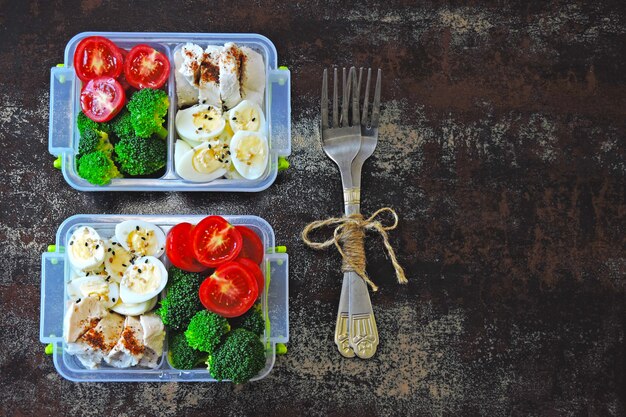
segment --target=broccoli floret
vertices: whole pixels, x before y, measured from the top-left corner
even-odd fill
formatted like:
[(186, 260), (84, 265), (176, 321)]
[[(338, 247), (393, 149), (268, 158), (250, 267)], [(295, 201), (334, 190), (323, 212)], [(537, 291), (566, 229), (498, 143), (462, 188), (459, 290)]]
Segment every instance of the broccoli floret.
[(113, 178), (121, 177), (121, 175), (114, 163), (106, 153), (102, 151), (95, 151), (82, 156), (78, 162), (78, 172), (79, 176), (96, 185), (105, 185)]
[(165, 166), (167, 155), (167, 146), (164, 140), (158, 139), (133, 137), (131, 138), (122, 138), (115, 146), (116, 161), (120, 164), (120, 169), (123, 173), (134, 176), (152, 174)]
[(207, 310), (202, 310), (195, 314), (189, 323), (185, 335), (190, 346), (198, 350), (211, 353), (219, 343), (222, 336), (230, 331), (230, 326), (227, 319)]
[(109, 124), (105, 122), (106, 123), (99, 123), (92, 120), (81, 111), (77, 117), (77, 126), (79, 130), (81, 137), (88, 130), (95, 130), (107, 133), (107, 134), (111, 133), (111, 128)]
[(138, 91), (131, 98), (127, 106), (131, 114), (131, 121), (136, 135), (140, 137), (148, 138), (155, 134), (163, 139), (167, 136), (167, 131), (163, 125), (169, 106), (169, 100), (167, 94), (162, 90), (146, 88)]
[(176, 332), (170, 334), (168, 345), (168, 359), (170, 363), (174, 368), (187, 370), (195, 367), (205, 361), (207, 357), (206, 353), (197, 350), (191, 347), (188, 343), (184, 333)]
[(112, 155), (113, 147), (109, 140), (109, 135), (105, 132), (90, 129), (81, 134), (78, 149), (78, 153), (77, 158), (79, 159), (84, 155), (97, 151), (102, 151), (109, 157)]
[(223, 343), (208, 358), (207, 362), (208, 368), (212, 376), (218, 380), (229, 379), (238, 384), (243, 383), (255, 376), (265, 367), (266, 359), (264, 346), (257, 335), (245, 329), (235, 329), (227, 335)]
[(265, 328), (265, 318), (264, 320), (262, 309), (260, 304), (257, 304), (249, 310), (244, 315), (232, 320), (232, 325), (236, 328), (242, 328), (254, 333), (259, 336), (263, 335)]
[(201, 282), (201, 278), (199, 274), (186, 272), (172, 266), (168, 273), (168, 287), (166, 297), (161, 301), (161, 305), (157, 312), (165, 325), (172, 329), (179, 330), (184, 330), (187, 326), (195, 314), (203, 308), (199, 298), (198, 293)]
[(120, 113), (110, 122), (112, 130), (118, 138), (122, 139), (125, 138), (131, 138), (136, 136), (135, 131), (132, 125), (130, 112), (125, 108), (120, 111)]

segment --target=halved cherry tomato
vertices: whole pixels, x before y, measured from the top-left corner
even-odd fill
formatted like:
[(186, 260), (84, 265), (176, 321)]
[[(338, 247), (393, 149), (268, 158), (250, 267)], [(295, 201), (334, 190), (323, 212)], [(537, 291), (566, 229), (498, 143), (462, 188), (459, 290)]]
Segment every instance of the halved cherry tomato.
[(194, 255), (199, 262), (208, 267), (215, 267), (223, 263), (235, 259), (240, 252), (242, 247), (242, 237), (239, 231), (220, 216), (208, 216), (198, 223), (192, 231), (192, 238)]
[(255, 278), (257, 284), (258, 290), (258, 296), (260, 297), (264, 289), (264, 276), (258, 264), (256, 264), (253, 260), (246, 258), (242, 258), (240, 257), (235, 260), (246, 268)]
[(132, 48), (127, 54), (124, 64), (124, 74), (126, 79), (130, 85), (136, 88), (160, 88), (164, 85), (168, 78), (170, 69), (170, 63), (166, 56), (148, 45), (140, 44)]
[(125, 104), (125, 93), (123, 88), (119, 82), (111, 77), (106, 76), (96, 78), (91, 80), (83, 87), (80, 98), (81, 106), (84, 113), (92, 120), (98, 122), (105, 122), (111, 120), (122, 109)]
[(199, 289), (199, 297), (204, 307), (224, 317), (230, 318), (240, 316), (250, 309), (258, 297), (258, 290), (256, 280), (249, 271), (243, 266), (236, 262), (229, 262), (222, 265), (210, 276), (203, 281)]
[(111, 40), (98, 36), (91, 36), (80, 41), (76, 48), (73, 59), (74, 68), (78, 77), (85, 82), (100, 76), (108, 76), (116, 78), (122, 73), (123, 67), (123, 57), (118, 47)]
[(191, 232), (193, 229), (193, 225), (183, 222), (185, 223), (180, 223), (171, 228), (167, 235), (166, 242), (166, 254), (173, 265), (183, 270), (191, 272), (201, 272), (206, 270), (207, 268), (196, 260), (192, 249)]
[(243, 246), (238, 258), (247, 258), (252, 260), (260, 265), (263, 259), (264, 250), (263, 245), (261, 240), (256, 233), (247, 227), (238, 225), (234, 227), (241, 233), (243, 241)]

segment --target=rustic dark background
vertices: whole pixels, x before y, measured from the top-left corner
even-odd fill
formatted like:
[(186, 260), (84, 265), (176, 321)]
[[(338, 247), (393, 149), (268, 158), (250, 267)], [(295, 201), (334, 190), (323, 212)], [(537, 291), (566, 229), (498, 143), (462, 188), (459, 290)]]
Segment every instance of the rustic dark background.
[[(624, 2), (470, 2), (369, 2), (354, 7), (342, 2), (169, 2), (157, 6), (156, 2), (57, 1), (0, 1), (0, 201), (0, 414), (10, 416), (112, 415), (129, 416), (176, 415), (356, 415), (625, 416), (625, 274), (626, 158), (626, 7)], [(291, 258), (291, 338), (288, 355), (279, 358), (272, 373), (262, 382), (241, 386), (226, 384), (73, 384), (60, 377), (38, 340), (40, 257), (64, 218), (76, 213), (212, 213), (261, 215), (273, 224), (279, 243), (287, 245)], [(65, 44), (76, 33), (87, 30), (128, 31), (253, 32), (267, 35), (276, 45), (281, 63), (292, 71), (293, 164), (268, 191), (257, 194), (80, 193), (68, 187), (47, 151), (49, 68), (62, 61)], [(382, 340), (375, 359), (367, 361), (341, 359), (333, 344), (332, 334), (341, 282), (337, 254), (311, 252), (298, 238), (306, 222), (340, 213), (341, 188), (336, 167), (321, 152), (318, 129), (321, 70), (332, 65), (369, 65), (384, 69), (384, 102), (379, 147), (364, 168), (363, 209), (366, 213), (390, 204), (400, 213), (401, 225), (391, 236), (411, 283), (398, 286), (376, 236), (369, 237), (369, 272), (382, 288), (372, 297)]]

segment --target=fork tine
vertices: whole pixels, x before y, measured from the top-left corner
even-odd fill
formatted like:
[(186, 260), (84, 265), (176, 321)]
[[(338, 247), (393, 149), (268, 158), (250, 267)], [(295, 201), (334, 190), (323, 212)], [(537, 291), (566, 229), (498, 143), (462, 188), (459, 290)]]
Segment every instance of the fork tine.
[(375, 91), (374, 95), (374, 99), (372, 107), (372, 116), (371, 127), (378, 127), (379, 121), (380, 110), (381, 98), (381, 84), (382, 70), (379, 68), (378, 72)]
[(348, 113), (349, 109), (350, 81), (347, 77), (346, 69), (344, 66), (342, 76), (343, 83), (342, 98), (341, 121), (341, 126), (345, 127), (349, 126), (349, 117)]
[(333, 126), (331, 127), (335, 128), (338, 127), (338, 123), (339, 119), (338, 114), (338, 85), (337, 68), (334, 68), (334, 72), (333, 95)]
[(322, 92), (321, 107), (321, 115), (322, 129), (329, 129), (329, 123), (328, 94), (328, 73), (327, 69), (324, 69), (323, 74)]
[(369, 97), (370, 88), (371, 74), (371, 68), (368, 68), (366, 86), (362, 112), (361, 123), (365, 126), (367, 126), (369, 122), (368, 123)]
[(359, 108), (359, 91), (357, 83), (356, 69), (353, 65), (350, 70), (350, 79), (352, 83), (352, 121), (351, 125), (356, 126), (360, 125)]

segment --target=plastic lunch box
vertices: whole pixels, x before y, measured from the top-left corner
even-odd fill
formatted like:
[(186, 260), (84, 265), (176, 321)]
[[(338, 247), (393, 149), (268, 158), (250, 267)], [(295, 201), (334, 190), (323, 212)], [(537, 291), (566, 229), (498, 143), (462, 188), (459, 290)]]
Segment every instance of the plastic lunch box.
[[(64, 64), (51, 68), (49, 144), (49, 152), (61, 159), (61, 169), (65, 179), (70, 186), (81, 191), (181, 191), (258, 192), (267, 188), (276, 180), (279, 156), (288, 156), (291, 152), (290, 99), (290, 72), (284, 67), (277, 67), (277, 52), (272, 42), (264, 36), (254, 34), (164, 33), (84, 32), (73, 37), (66, 46)], [(76, 125), (76, 117), (80, 110), (79, 96), (82, 84), (75, 74), (73, 67), (73, 56), (77, 45), (82, 39), (93, 35), (104, 36), (123, 48), (128, 49), (138, 44), (147, 44), (164, 53), (171, 62), (170, 76), (165, 88), (169, 95), (170, 101), (167, 124), (168, 132), (168, 156), (165, 174), (159, 178), (127, 178), (115, 179), (106, 186), (93, 185), (78, 176), (74, 157), (78, 146), (79, 134)], [(245, 180), (220, 179), (207, 183), (196, 183), (183, 180), (176, 173), (174, 167), (174, 143), (177, 138), (174, 122), (177, 109), (175, 70), (173, 59), (174, 52), (186, 42), (193, 42), (203, 46), (232, 42), (250, 47), (263, 55), (267, 77), (263, 110), (267, 120), (270, 157), (268, 167), (262, 177), (255, 181)]]
[[(139, 219), (151, 222), (159, 226), (167, 233), (172, 226), (181, 222), (187, 222), (195, 224), (205, 216), (177, 216), (159, 215), (141, 216), (119, 215), (75, 215), (65, 220), (59, 227), (56, 237), (56, 246), (49, 248), (53, 251), (42, 254), (42, 269), (40, 331), (40, 342), (54, 344), (53, 359), (56, 370), (66, 379), (77, 382), (122, 382), (215, 381), (205, 367), (191, 370), (178, 370), (171, 367), (167, 360), (167, 337), (165, 342), (164, 353), (156, 369), (148, 369), (139, 367), (122, 369), (110, 367), (105, 364), (96, 369), (87, 369), (82, 366), (77, 358), (65, 352), (63, 338), (63, 319), (67, 297), (65, 284), (70, 278), (70, 266), (63, 249), (74, 230), (81, 226), (90, 226), (104, 236), (112, 236), (116, 224), (124, 220)], [(289, 338), (288, 299), (288, 255), (275, 246), (275, 236), (272, 228), (264, 219), (254, 216), (224, 216), (231, 224), (247, 226), (257, 233), (263, 243), (265, 250), (264, 260), (261, 266), (265, 276), (265, 287), (261, 299), (263, 311), (269, 321), (264, 339), (266, 343), (266, 366), (253, 380), (263, 379), (272, 369), (275, 361), (277, 343), (286, 343)], [(169, 267), (167, 257), (163, 256), (164, 263)]]

